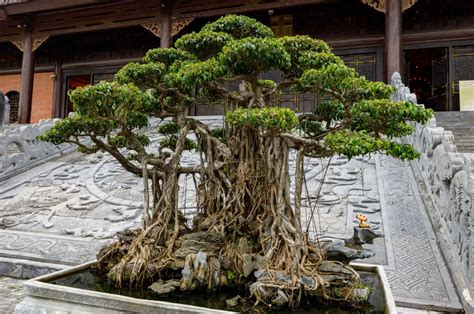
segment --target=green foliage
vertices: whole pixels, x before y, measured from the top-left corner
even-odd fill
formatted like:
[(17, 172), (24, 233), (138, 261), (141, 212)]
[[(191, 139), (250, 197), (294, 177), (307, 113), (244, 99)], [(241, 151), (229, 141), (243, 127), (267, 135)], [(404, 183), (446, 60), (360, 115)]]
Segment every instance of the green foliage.
[(321, 123), (317, 121), (313, 121), (305, 119), (306, 120), (301, 121), (299, 125), (299, 129), (307, 135), (310, 136), (316, 136), (321, 133), (324, 129), (322, 123)]
[(258, 80), (257, 83), (257, 85), (263, 87), (265, 89), (271, 90), (275, 89), (277, 85), (275, 81), (271, 80)]
[(330, 53), (330, 49), (328, 45), (323, 41), (314, 39), (308, 36), (287, 36), (277, 39), (283, 46), (286, 52), (289, 54), (291, 62), (291, 67), (289, 72), (291, 75), (298, 76), (302, 74), (304, 70), (310, 68), (309, 65), (308, 58), (304, 58), (302, 57), (308, 54), (311, 54), (317, 57), (320, 55), (327, 55)]
[[(159, 143), (161, 148), (168, 148), (172, 150), (172, 151), (176, 150), (176, 148), (178, 140), (178, 136), (176, 135), (170, 135), (172, 136), (168, 136), (160, 141)], [(194, 141), (190, 139), (186, 138), (185, 143), (185, 150), (195, 150), (198, 148), (198, 144)]]
[(283, 45), (278, 40), (271, 38), (255, 38), (249, 37), (243, 39), (231, 42), (224, 47), (219, 57), (219, 61), (235, 75), (248, 75), (253, 73), (257, 73), (273, 69), (278, 69), (285, 70), (291, 67), (290, 58), (284, 49)]
[(333, 154), (337, 154), (346, 156), (350, 159), (356, 156), (363, 156), (375, 152), (384, 152), (387, 154), (403, 160), (407, 159), (412, 160), (418, 158), (419, 154), (412, 146), (393, 142), (387, 139), (379, 138), (370, 135), (365, 131), (358, 131), (360, 132), (346, 130), (342, 130), (327, 135), (324, 140), (324, 144), (330, 149), (331, 149)]
[(227, 270), (227, 280), (230, 282), (235, 282), (236, 278), (236, 273), (230, 270)]
[(225, 130), (222, 128), (211, 129), (211, 135), (216, 138), (220, 139), (222, 142), (225, 138)]
[(226, 44), (233, 40), (232, 36), (228, 34), (223, 32), (205, 31), (204, 30), (197, 33), (193, 32), (189, 34), (185, 34), (176, 40), (175, 46), (180, 49), (189, 52), (194, 55), (201, 59), (205, 59), (211, 57), (215, 57), (221, 50)]
[(335, 99), (331, 100), (322, 101), (314, 111), (315, 114), (320, 116), (324, 119), (323, 120), (328, 122), (329, 123), (332, 121), (338, 121), (343, 119), (344, 115), (344, 105), (338, 100), (333, 100)]
[[(123, 67), (117, 74), (113, 83), (101, 82), (97, 85), (80, 88), (70, 93), (70, 98), (74, 105), (75, 114), (59, 122), (40, 139), (58, 144), (69, 141), (75, 142), (80, 135), (100, 139), (113, 148), (125, 148), (132, 150), (137, 142), (146, 147), (151, 144), (149, 138), (137, 130), (148, 126), (150, 117), (166, 115), (175, 117), (186, 112), (186, 108), (199, 102), (226, 102), (238, 107), (235, 111), (227, 111), (226, 122), (232, 126), (243, 126), (276, 133), (296, 131), (294, 136), (301, 136), (322, 142), (328, 148), (314, 148), (309, 154), (316, 156), (326, 156), (332, 154), (343, 154), (350, 158), (378, 151), (403, 159), (412, 159), (419, 155), (411, 147), (397, 143), (391, 139), (414, 132), (410, 121), (424, 123), (433, 115), (432, 111), (408, 102), (393, 102), (389, 100), (394, 88), (381, 82), (371, 82), (346, 65), (340, 58), (333, 54), (325, 42), (305, 36), (275, 38), (270, 28), (247, 16), (228, 15), (202, 27), (201, 31), (184, 35), (176, 41), (176, 48), (151, 49), (143, 59), (143, 63), (131, 63)], [(322, 102), (313, 113), (299, 122), (294, 112), (288, 109), (267, 107), (255, 108), (287, 88), (299, 92), (317, 92), (320, 96), (329, 100)], [(159, 126), (157, 131), (165, 136), (160, 145), (175, 151), (180, 127), (173, 122)], [(262, 73), (271, 70), (281, 70), (284, 78), (281, 85), (272, 80), (260, 80)], [(229, 91), (226, 82), (243, 79), (247, 82), (245, 91)], [(220, 129), (211, 131), (213, 136), (225, 142), (225, 131)], [(82, 145), (81, 149), (86, 152), (95, 152), (99, 147)], [(186, 149), (197, 149), (196, 143), (187, 138)], [(129, 158), (137, 160), (137, 155), (131, 151)]]
[(232, 125), (249, 127), (255, 129), (263, 129), (275, 131), (281, 131), (290, 130), (296, 127), (299, 122), (295, 112), (287, 108), (265, 107), (263, 108), (255, 108), (249, 109), (239, 108), (226, 114), (226, 122)]
[(221, 77), (225, 74), (225, 67), (219, 62), (214, 58), (199, 62), (193, 63), (186, 63), (181, 66), (179, 70), (169, 78), (173, 80), (173, 84), (175, 84), (181, 88), (186, 92), (190, 92), (194, 88), (196, 84), (204, 84), (215, 80)]
[(143, 89), (153, 88), (157, 86), (161, 82), (162, 78), (165, 73), (165, 68), (164, 64), (160, 63), (149, 63), (143, 64), (133, 63), (129, 63), (122, 68), (115, 76), (115, 81), (120, 84), (132, 83), (137, 86)]
[(241, 39), (249, 37), (264, 38), (273, 38), (274, 34), (270, 28), (260, 23), (256, 20), (252, 18), (246, 16), (229, 14), (221, 18), (214, 22), (205, 25), (202, 29), (202, 31), (224, 32), (232, 36), (236, 39)]
[(353, 130), (360, 131), (364, 130), (368, 132), (374, 132), (377, 134), (383, 134), (389, 138), (403, 136), (411, 134), (414, 130), (412, 126), (406, 123), (408, 121), (415, 121), (421, 123), (426, 123), (433, 115), (432, 109), (426, 109), (420, 106), (407, 101), (403, 102), (393, 102), (388, 99), (375, 99), (373, 100), (365, 100), (357, 103), (352, 106), (351, 111), (353, 120), (351, 127)]
[(173, 48), (156, 48), (148, 51), (144, 58), (144, 63), (161, 63), (168, 67), (177, 61), (191, 61), (195, 60), (195, 56), (194, 56), (188, 52), (181, 50)]
[(178, 133), (179, 131), (179, 127), (177, 123), (173, 122), (169, 122), (163, 124), (158, 127), (158, 133), (165, 135), (169, 135)]

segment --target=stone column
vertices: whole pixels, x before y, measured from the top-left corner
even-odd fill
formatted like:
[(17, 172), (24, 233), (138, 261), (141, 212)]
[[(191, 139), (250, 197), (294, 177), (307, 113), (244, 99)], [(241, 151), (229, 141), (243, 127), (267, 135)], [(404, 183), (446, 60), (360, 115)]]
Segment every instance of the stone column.
[(24, 28), (24, 41), (23, 54), (21, 76), (21, 84), (19, 104), (19, 115), (18, 124), (26, 124), (30, 123), (32, 103), (33, 90), (34, 76), (34, 60), (33, 43), (32, 30), (31, 25), (27, 25)]
[(171, 47), (171, 21), (172, 7), (171, 9), (172, 2), (169, 0), (161, 0), (161, 9), (160, 13), (161, 17), (161, 26), (160, 47), (163, 48), (167, 48)]
[(386, 0), (385, 32), (385, 76), (386, 82), (390, 82), (390, 78), (395, 71), (401, 73), (402, 55), (402, 7), (401, 0)]

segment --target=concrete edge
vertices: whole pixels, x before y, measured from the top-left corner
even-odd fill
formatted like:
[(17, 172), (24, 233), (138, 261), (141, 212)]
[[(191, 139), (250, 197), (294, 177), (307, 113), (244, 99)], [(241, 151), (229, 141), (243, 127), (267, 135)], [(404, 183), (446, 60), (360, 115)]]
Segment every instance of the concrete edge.
[(60, 300), (78, 303), (74, 301), (78, 301), (88, 306), (96, 306), (101, 303), (104, 308), (114, 310), (122, 310), (134, 312), (141, 312), (152, 313), (154, 309), (164, 309), (173, 313), (216, 313), (224, 314), (233, 312), (212, 309), (183, 304), (179, 304), (161, 301), (148, 300), (106, 293), (50, 284), (48, 282), (56, 280), (65, 276), (75, 274), (88, 268), (97, 261), (92, 261), (74, 267), (62, 270), (26, 281), (24, 284), (27, 290), (27, 297), (32, 297), (36, 299), (55, 299), (57, 296)]
[(395, 301), (393, 296), (391, 292), (390, 286), (385, 272), (383, 266), (370, 264), (354, 263), (350, 263), (354, 270), (363, 271), (370, 271), (374, 272), (378, 275), (382, 285), (384, 298), (384, 309), (385, 307), (384, 314), (396, 314), (397, 312)]
[[(55, 295), (60, 296), (62, 300), (73, 301), (78, 299), (85, 304), (92, 306), (98, 304), (97, 300), (105, 300), (105, 304), (111, 306), (111, 309), (119, 305), (125, 305), (130, 309), (137, 308), (141, 306), (152, 309), (157, 308), (167, 309), (171, 311), (176, 310), (192, 313), (233, 313), (228, 311), (211, 309), (188, 305), (178, 304), (161, 301), (146, 300), (123, 296), (62, 286), (57, 286), (47, 283), (69, 275), (75, 274), (91, 267), (97, 261), (92, 261), (73, 267), (61, 270), (29, 280), (24, 283), (28, 293), (27, 296), (38, 299), (52, 299)], [(386, 314), (396, 314), (397, 312), (395, 303), (386, 274), (382, 266), (369, 264), (351, 263), (351, 266), (356, 270), (374, 272), (378, 275), (382, 285), (384, 298), (384, 306)]]
[(24, 279), (28, 279), (53, 272), (60, 271), (71, 267), (72, 266), (66, 265), (49, 263), (45, 262), (41, 262), (23, 259), (13, 258), (4, 257), (0, 256), (0, 276), (5, 276), (15, 278)]

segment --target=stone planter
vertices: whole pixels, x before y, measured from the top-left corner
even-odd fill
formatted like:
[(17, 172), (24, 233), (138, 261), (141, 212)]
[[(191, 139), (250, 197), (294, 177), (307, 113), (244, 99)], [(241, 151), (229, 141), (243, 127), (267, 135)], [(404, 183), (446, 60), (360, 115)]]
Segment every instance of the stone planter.
[[(63, 279), (89, 269), (96, 262), (90, 262), (65, 270), (59, 271), (30, 280), (25, 283), (27, 297), (15, 308), (15, 313), (26, 313), (30, 314), (41, 313), (132, 313), (230, 313), (231, 312), (175, 303), (134, 298), (120, 295), (75, 288), (50, 283), (59, 279)], [(372, 283), (373, 292), (380, 294), (384, 301), (379, 310), (389, 313), (396, 313), (395, 303), (389, 287), (383, 267), (374, 265), (352, 264), (355, 270), (375, 274), (368, 280)]]

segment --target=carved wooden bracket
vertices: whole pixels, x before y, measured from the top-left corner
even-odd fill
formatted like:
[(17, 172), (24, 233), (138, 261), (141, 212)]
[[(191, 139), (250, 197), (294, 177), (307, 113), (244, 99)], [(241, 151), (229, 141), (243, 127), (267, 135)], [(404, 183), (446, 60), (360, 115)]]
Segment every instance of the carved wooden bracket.
[[(381, 12), (385, 13), (386, 11), (386, 0), (361, 0), (362, 2), (363, 3), (368, 5), (372, 7), (378, 11)], [(399, 0), (402, 1), (402, 11), (404, 11), (408, 9), (414, 5), (417, 1), (418, 0)]]
[(161, 35), (161, 27), (160, 23), (151, 23), (149, 24), (142, 24), (141, 26), (145, 28), (147, 30), (154, 34), (155, 36), (159, 38)]
[[(40, 46), (50, 37), (46, 35), (44, 36), (40, 36), (34, 37), (32, 50), (34, 51), (40, 47)], [(11, 40), (11, 43), (15, 45), (19, 50), (23, 52), (24, 48), (24, 41), (21, 39), (14, 39), (16, 40)]]
[(175, 20), (172, 22), (171, 31), (171, 36), (175, 36), (176, 35), (185, 27), (191, 23), (194, 19), (192, 16), (191, 18), (187, 18), (183, 19)]
[[(191, 23), (194, 19), (195, 18), (184, 18), (186, 19), (181, 19), (172, 21), (171, 30), (171, 36), (175, 36), (176, 35), (185, 27)], [(143, 27), (152, 33), (157, 37), (161, 37), (161, 24), (159, 23), (150, 23), (148, 24), (142, 24), (142, 28)]]

